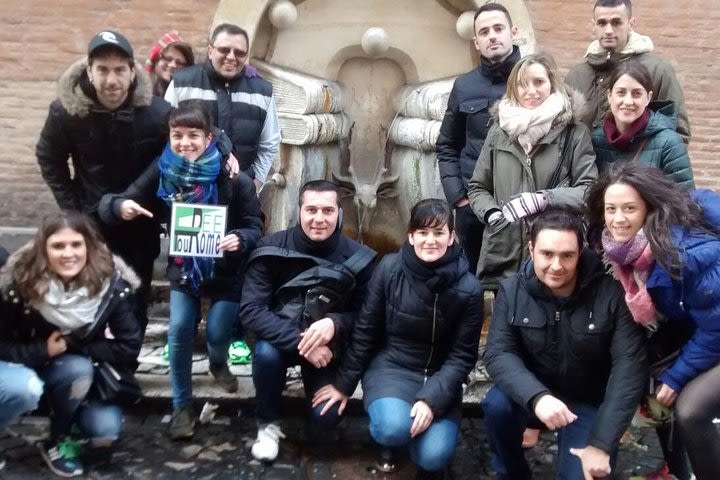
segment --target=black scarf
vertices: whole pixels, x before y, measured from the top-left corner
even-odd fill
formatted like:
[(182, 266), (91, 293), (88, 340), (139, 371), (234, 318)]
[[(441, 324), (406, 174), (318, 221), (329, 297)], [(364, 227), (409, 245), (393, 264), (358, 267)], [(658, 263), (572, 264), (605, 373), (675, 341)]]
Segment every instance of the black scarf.
[(493, 83), (504, 83), (506, 82), (513, 67), (521, 57), (519, 47), (514, 44), (512, 53), (507, 58), (500, 62), (495, 63), (491, 62), (486, 58), (482, 56), (480, 58), (480, 67), (483, 74), (492, 79)]
[(417, 257), (413, 247), (406, 241), (401, 250), (402, 268), (405, 274), (426, 285), (432, 292), (436, 293), (444, 291), (460, 277), (466, 269), (461, 268), (461, 264), (464, 259), (461, 248), (455, 243), (449, 247), (444, 255), (434, 262), (426, 262)]
[(292, 228), (292, 238), (295, 249), (299, 252), (321, 258), (327, 258), (333, 254), (337, 248), (341, 238), (341, 229), (337, 227), (330, 237), (322, 241), (314, 241), (307, 236), (299, 224)]

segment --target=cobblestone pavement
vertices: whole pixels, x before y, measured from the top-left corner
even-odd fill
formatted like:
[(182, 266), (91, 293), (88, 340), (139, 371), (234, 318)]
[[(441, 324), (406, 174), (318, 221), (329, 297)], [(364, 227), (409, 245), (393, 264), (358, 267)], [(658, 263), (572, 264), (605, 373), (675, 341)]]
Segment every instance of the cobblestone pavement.
[[(402, 459), (398, 471), (390, 475), (381, 474), (374, 467), (375, 448), (368, 434), (366, 419), (357, 400), (351, 406), (337, 438), (329, 439), (324, 445), (312, 444), (304, 439), (304, 422), (299, 416), (291, 417), (282, 427), (288, 438), (282, 442), (280, 458), (272, 465), (260, 464), (252, 459), (248, 450), (256, 435), (255, 420), (252, 416), (254, 397), (249, 365), (230, 367), (238, 377), (240, 388), (238, 394), (227, 394), (214, 385), (207, 374), (207, 356), (203, 353), (202, 326), (193, 360), (193, 382), (198, 412), (205, 399), (219, 403), (220, 407), (214, 419), (208, 424), (198, 425), (195, 437), (188, 441), (172, 442), (165, 436), (170, 408), (170, 390), (167, 361), (163, 359), (162, 352), (167, 328), (166, 311), (157, 312), (148, 329), (139, 361), (138, 377), (147, 398), (141, 405), (126, 411), (124, 432), (110, 463), (87, 466), (85, 479), (161, 479), (318, 480), (374, 479), (403, 480), (414, 478), (415, 470), (407, 458)], [(452, 471), (456, 479), (493, 479), (489, 466), (489, 453), (482, 420), (471, 416), (478, 414), (477, 404), (489, 386), (481, 364), (471, 376), (471, 384), (465, 394), (465, 412), (469, 418), (464, 419)], [(48, 423), (47, 418), (30, 416), (21, 418), (11, 429), (11, 435), (0, 438), (0, 450), (8, 459), (5, 469), (0, 471), (0, 479), (54, 479), (33, 444), (47, 435)], [(623, 445), (617, 467), (620, 479), (657, 469), (663, 459), (653, 430), (632, 429), (629, 440)], [(537, 447), (526, 452), (537, 480), (552, 479), (552, 464), (557, 448), (552, 432), (544, 432)], [(302, 395), (302, 385), (294, 369), (289, 369), (286, 397), (296, 415), (301, 412), (297, 398)], [(362, 396), (357, 391), (354, 398)]]
[[(281, 445), (281, 455), (273, 465), (264, 465), (252, 460), (248, 449), (255, 437), (255, 420), (225, 404), (211, 423), (197, 426), (195, 438), (182, 442), (172, 442), (165, 435), (167, 415), (155, 406), (144, 405), (127, 411), (124, 436), (120, 441), (110, 463), (90, 466), (85, 478), (92, 479), (232, 479), (248, 480), (255, 479), (275, 480), (290, 479), (324, 480), (367, 479), (405, 480), (414, 478), (414, 469), (406, 457), (402, 460), (398, 471), (390, 475), (381, 474), (374, 469), (374, 447), (367, 433), (367, 420), (358, 416), (347, 418), (338, 437), (325, 444), (311, 444), (303, 439), (304, 422), (296, 417), (288, 420), (283, 428), (288, 437)], [(0, 438), (0, 447), (9, 461), (0, 476), (5, 479), (46, 479), (55, 478), (46, 467), (33, 443), (44, 437), (48, 428), (47, 419), (42, 417), (25, 417), (10, 428), (13, 435)], [(489, 469), (489, 455), (482, 420), (475, 418), (463, 419), (461, 436), (452, 470), (456, 479), (493, 479)], [(623, 445), (618, 464), (619, 478), (627, 478), (635, 474), (655, 469), (661, 462), (659, 450), (653, 430), (631, 430), (633, 440)], [(542, 435), (539, 445), (526, 453), (537, 479), (552, 479), (552, 461), (557, 448), (552, 433), (547, 432)]]

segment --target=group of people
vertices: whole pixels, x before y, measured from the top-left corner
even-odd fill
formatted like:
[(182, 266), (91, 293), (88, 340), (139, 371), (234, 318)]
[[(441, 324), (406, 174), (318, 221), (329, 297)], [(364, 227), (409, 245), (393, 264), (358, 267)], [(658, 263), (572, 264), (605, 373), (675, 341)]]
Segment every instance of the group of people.
[(558, 430), (557, 478), (603, 478), (613, 475), (619, 442), (639, 406), (654, 416), (670, 472), (682, 480), (720, 478), (720, 437), (711, 420), (720, 413), (720, 329), (714, 321), (720, 307), (720, 198), (712, 191), (696, 190), (686, 147), (690, 132), (679, 85), (669, 64), (652, 53), (652, 41), (635, 32), (630, 0), (596, 0), (593, 11), (595, 39), (582, 62), (561, 79), (553, 59), (544, 53), (522, 57), (512, 38), (518, 33), (505, 6), (487, 2), (474, 15), (474, 42), (481, 65), (455, 80), (436, 147), (445, 199), (423, 199), (411, 209), (406, 240), (399, 251), (375, 262), (375, 252), (344, 235), (338, 187), (326, 180), (312, 180), (300, 188), (297, 226), (263, 237), (264, 218), (256, 195), (278, 150), (280, 131), (271, 86), (248, 63), (249, 37), (241, 27), (222, 23), (211, 33), (206, 62), (194, 65), (193, 49), (175, 32), (168, 32), (151, 50), (145, 71), (136, 68), (130, 42), (118, 32), (102, 31), (89, 42), (87, 58), (72, 65), (62, 77), (36, 149), (41, 172), (63, 212), (44, 222), (33, 241), (8, 257), (0, 275), (2, 295), (0, 326), (0, 429), (45, 399), (51, 413), (50, 436), (39, 448), (51, 471), (66, 478), (83, 474), (86, 455), (107, 456), (122, 430), (122, 400), (108, 395), (100, 382), (107, 367), (130, 384), (147, 323), (146, 307), (161, 225), (168, 221), (173, 203), (227, 206), (227, 229), (218, 244), (222, 257), (169, 256), (166, 274), (171, 283), (168, 345), (173, 401), (169, 437), (182, 440), (194, 435), (197, 416), (192, 403), (192, 348), (204, 298), (210, 301), (206, 316), (210, 375), (228, 392), (238, 389), (226, 359), (230, 342), (244, 332), (254, 335), (252, 377), (256, 391), (258, 432), (250, 453), (259, 461), (276, 460), (282, 437), (282, 396), (288, 367), (300, 365), (308, 412), (307, 441), (329, 441), (360, 381), (381, 470), (394, 471), (397, 449), (406, 446), (421, 478), (443, 478), (454, 454), (459, 430), (463, 384), (477, 363), (485, 291), (496, 295), (484, 360), (495, 384), (482, 402), (495, 473), (504, 480), (531, 478), (522, 446), (536, 428)]

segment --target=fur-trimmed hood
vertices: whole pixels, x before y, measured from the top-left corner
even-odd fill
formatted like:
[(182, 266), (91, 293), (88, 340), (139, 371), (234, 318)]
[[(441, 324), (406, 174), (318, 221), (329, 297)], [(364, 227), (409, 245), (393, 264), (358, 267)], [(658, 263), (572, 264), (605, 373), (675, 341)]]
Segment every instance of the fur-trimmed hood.
[[(626, 44), (621, 52), (618, 53), (621, 55), (635, 55), (643, 53), (652, 52), (654, 49), (654, 45), (650, 37), (631, 31)], [(594, 40), (588, 47), (586, 53), (586, 57), (596, 55), (607, 55), (607, 50), (601, 47), (598, 40)]]
[[(578, 125), (583, 123), (582, 120), (587, 113), (588, 105), (584, 95), (572, 88), (565, 86), (565, 90), (562, 94), (565, 102), (565, 106), (563, 110), (556, 118), (553, 122), (551, 132), (557, 129), (561, 130), (571, 123)], [(494, 124), (499, 125), (499, 105), (501, 101), (507, 97), (507, 95), (503, 95), (502, 99), (498, 100), (491, 106), (489, 110), (493, 118)]]
[[(17, 262), (22, 254), (33, 246), (34, 241), (31, 240), (10, 255), (5, 265), (0, 270), (0, 290), (5, 291), (13, 282), (12, 273)], [(121, 279), (127, 282), (132, 291), (136, 291), (141, 285), (141, 279), (133, 269), (119, 256), (113, 254), (113, 261), (115, 270)]]
[[(80, 117), (86, 117), (97, 103), (93, 98), (88, 97), (81, 87), (81, 79), (87, 81), (87, 58), (82, 58), (71, 64), (58, 80), (57, 89), (57, 96), (60, 102), (70, 115), (76, 115)], [(131, 107), (149, 107), (152, 102), (152, 82), (148, 73), (136, 65), (135, 70), (136, 77), (131, 87)]]

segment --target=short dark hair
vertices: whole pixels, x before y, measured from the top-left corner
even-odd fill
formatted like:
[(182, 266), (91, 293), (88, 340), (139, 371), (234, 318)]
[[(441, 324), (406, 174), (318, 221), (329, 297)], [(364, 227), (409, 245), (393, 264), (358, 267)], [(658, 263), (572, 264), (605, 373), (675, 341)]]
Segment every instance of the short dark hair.
[(620, 63), (611, 74), (607, 83), (607, 88), (608, 92), (612, 91), (613, 87), (620, 77), (627, 74), (643, 86), (643, 87), (648, 93), (654, 90), (651, 73), (640, 61), (634, 59), (630, 59)]
[(168, 124), (170, 128), (181, 127), (195, 128), (203, 130), (207, 134), (212, 133), (213, 125), (209, 112), (201, 100), (190, 100), (179, 103), (179, 106), (170, 113), (168, 119)]
[(475, 23), (478, 17), (482, 13), (492, 11), (499, 11), (503, 13), (506, 17), (511, 28), (513, 25), (512, 19), (506, 7), (501, 4), (493, 2), (489, 2), (481, 6), (476, 12), (473, 19), (473, 32), (475, 28)]
[(130, 68), (134, 68), (135, 64), (134, 58), (129, 56), (119, 47), (108, 44), (95, 48), (92, 53), (88, 55), (88, 65), (92, 67), (94, 61), (99, 58), (107, 56), (112, 55), (123, 58), (127, 61)]
[(631, 0), (596, 0), (593, 11), (599, 7), (608, 8), (612, 8), (620, 6), (625, 6), (628, 14), (628, 18), (632, 16), (632, 7)]
[(213, 45), (217, 37), (221, 33), (226, 33), (229, 35), (242, 35), (246, 40), (249, 49), (250, 44), (249, 40), (249, 36), (246, 30), (234, 24), (224, 23), (217, 26), (213, 31), (210, 37), (210, 44)]
[(427, 228), (439, 228), (446, 224), (451, 232), (454, 230), (454, 218), (452, 210), (447, 201), (435, 198), (421, 200), (412, 207), (410, 214), (410, 218), (407, 231), (411, 233), (417, 230)]
[(337, 186), (331, 182), (326, 180), (312, 180), (305, 183), (301, 188), (299, 193), (298, 202), (299, 206), (302, 207), (304, 194), (306, 191), (323, 192), (335, 192), (337, 199), (338, 207), (339, 205), (339, 190)]
[(534, 244), (540, 232), (547, 229), (573, 232), (576, 236), (579, 250), (582, 250), (584, 244), (585, 230), (585, 225), (582, 219), (582, 213), (578, 210), (566, 207), (561, 208), (557, 207), (550, 207), (545, 210), (536, 216), (530, 225), (529, 234), (530, 241)]

